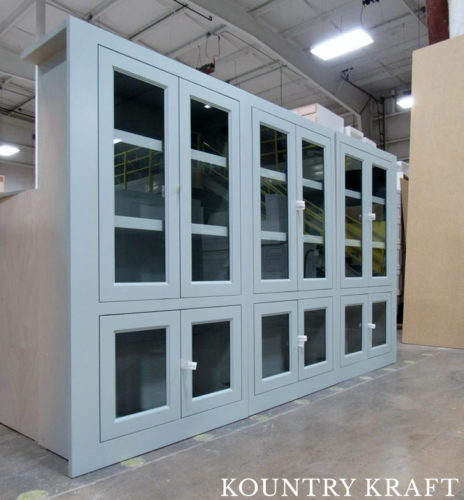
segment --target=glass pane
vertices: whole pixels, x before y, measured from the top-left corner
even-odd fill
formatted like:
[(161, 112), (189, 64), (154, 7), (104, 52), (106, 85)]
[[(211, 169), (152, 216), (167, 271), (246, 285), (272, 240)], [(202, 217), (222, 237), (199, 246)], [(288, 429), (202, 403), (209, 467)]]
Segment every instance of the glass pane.
[(387, 272), (386, 251), (386, 212), (387, 208), (386, 189), (386, 170), (379, 167), (374, 166), (372, 170), (372, 210), (376, 217), (375, 221), (372, 222), (372, 264), (373, 276), (386, 276)]
[(261, 273), (262, 279), (288, 279), (289, 275), (288, 264), (288, 203), (287, 180), (287, 134), (278, 131), (261, 124), (260, 131), (261, 212)]
[(362, 228), (362, 161), (349, 156), (345, 156), (345, 277), (362, 277), (362, 239), (363, 235)]
[(191, 198), (192, 230), (192, 281), (224, 281), (230, 279), (229, 248), (229, 113), (208, 104), (191, 99), (191, 176), (192, 194)]
[(125, 332), (117, 333), (115, 337), (116, 369), (116, 417), (121, 417), (167, 405), (167, 397), (166, 390), (167, 384), (166, 329), (154, 329), (152, 330)]
[(372, 316), (373, 322), (376, 326), (374, 330), (372, 330), (372, 347), (380, 346), (386, 344), (386, 340), (387, 328), (386, 324), (387, 306), (387, 302), (374, 302), (372, 306)]
[(359, 305), (345, 306), (345, 354), (350, 354), (363, 350), (362, 339), (362, 311), (363, 305)]
[(303, 236), (304, 278), (325, 278), (325, 222), (324, 199), (324, 148), (304, 140), (302, 141), (303, 174), (303, 198), (305, 202)]
[(311, 365), (326, 361), (326, 309), (315, 310), (305, 311), (304, 316), (304, 324), (305, 334), (307, 337), (307, 341), (305, 342), (304, 355), (305, 360), (304, 361), (305, 366)]
[(193, 397), (197, 397), (231, 388), (231, 371), (230, 366), (231, 362), (230, 343), (230, 321), (196, 324), (192, 325), (192, 353), (193, 361), (197, 362), (197, 369), (192, 372), (192, 393)]
[(262, 316), (262, 378), (268, 377), (289, 371), (289, 314), (279, 314), (279, 315)]
[(165, 262), (165, 195), (164, 134), (164, 90), (153, 85), (121, 73), (114, 72), (114, 175), (115, 209), (115, 282), (162, 282), (166, 281)]

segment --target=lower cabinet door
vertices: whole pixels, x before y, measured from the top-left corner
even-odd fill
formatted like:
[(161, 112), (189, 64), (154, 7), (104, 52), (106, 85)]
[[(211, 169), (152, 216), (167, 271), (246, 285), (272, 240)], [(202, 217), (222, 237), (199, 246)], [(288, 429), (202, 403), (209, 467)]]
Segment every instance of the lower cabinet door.
[(333, 369), (333, 321), (332, 298), (321, 298), (317, 299), (300, 300), (298, 304), (299, 312), (299, 325), (297, 338), (299, 371), (299, 376), (300, 380), (316, 376), (329, 371)]
[(380, 293), (370, 296), (369, 301), (369, 311), (368, 336), (368, 357), (372, 357), (388, 353), (391, 349), (392, 341), (391, 337), (394, 333), (391, 300), (391, 293)]
[(255, 305), (254, 331), (255, 335), (255, 393), (258, 394), (294, 383), (298, 380), (298, 367), (296, 333), (298, 328), (297, 311), (297, 302), (293, 301), (259, 304)]
[(174, 312), (163, 312), (104, 316), (100, 318), (100, 372), (101, 440), (103, 441), (145, 429), (180, 418), (180, 312)]
[(366, 295), (355, 295), (351, 296), (345, 296), (341, 297), (341, 365), (346, 366), (366, 359), (368, 349), (367, 342), (368, 304)]
[(182, 338), (181, 343), (181, 356), (182, 416), (187, 416), (238, 401), (242, 398), (241, 362), (241, 306), (232, 306), (181, 311)]

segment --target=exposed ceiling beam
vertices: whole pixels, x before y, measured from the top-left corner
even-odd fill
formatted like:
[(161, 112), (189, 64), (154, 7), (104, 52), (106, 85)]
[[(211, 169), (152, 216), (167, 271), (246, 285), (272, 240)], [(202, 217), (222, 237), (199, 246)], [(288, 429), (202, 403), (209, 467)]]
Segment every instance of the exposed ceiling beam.
[[(205, 39), (205, 34), (203, 34), (193, 39), (164, 54), (168, 57), (175, 58), (184, 52), (188, 49), (193, 45)], [(223, 24), (216, 29), (211, 31), (212, 34), (220, 34), (221, 31), (227, 28), (227, 24)]]
[(105, 13), (115, 4), (120, 0), (103, 0), (85, 16), (83, 17), (88, 21), (92, 21), (94, 20)]
[(33, 64), (26, 62), (21, 59), (19, 55), (12, 52), (3, 48), (0, 48), (0, 72), (14, 77), (34, 82), (35, 78), (35, 68)]
[(248, 37), (252, 38), (269, 50), (280, 60), (291, 69), (303, 76), (316, 87), (329, 96), (333, 100), (355, 114), (360, 124), (360, 118), (356, 108), (360, 106), (364, 98), (360, 92), (356, 100), (356, 93), (350, 93), (350, 100), (344, 100), (344, 86), (340, 90), (342, 95), (335, 95), (339, 88), (340, 78), (338, 74), (308, 54), (304, 53), (295, 46), (245, 11), (232, 0), (223, 0), (219, 2), (212, 0), (194, 0), (192, 3), (206, 10)]
[(424, 12), (420, 7), (419, 2), (415, 0), (403, 0), (403, 2), (412, 15), (413, 15), (426, 27), (427, 27), (427, 23), (426, 16)]
[(0, 24), (0, 36), (4, 34), (21, 18), (30, 7), (34, 4), (35, 0), (25, 0)]
[(254, 17), (258, 17), (263, 15), (271, 10), (275, 8), (279, 5), (285, 2), (287, 0), (268, 0), (259, 6), (251, 9), (247, 11), (248, 13)]
[(156, 19), (151, 21), (143, 26), (134, 33), (127, 38), (130, 40), (136, 42), (142, 36), (154, 27), (158, 26), (163, 23), (169, 19), (171, 19), (180, 13), (185, 9), (185, 6), (180, 6), (175, 9), (161, 16)]

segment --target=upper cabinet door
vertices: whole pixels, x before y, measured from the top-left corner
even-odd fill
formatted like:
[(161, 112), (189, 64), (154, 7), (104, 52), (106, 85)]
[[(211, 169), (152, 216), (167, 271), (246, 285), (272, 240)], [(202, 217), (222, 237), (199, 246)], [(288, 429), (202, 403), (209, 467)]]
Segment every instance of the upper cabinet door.
[(298, 240), (298, 282), (300, 290), (325, 289), (332, 287), (333, 273), (334, 236), (333, 185), (333, 152), (331, 139), (298, 126), (296, 133), (297, 180), (298, 214), (297, 222)]
[(255, 292), (272, 292), (297, 290), (296, 231), (297, 208), (296, 199), (296, 189), (295, 126), (287, 121), (253, 108), (253, 180), (254, 202), (253, 206), (254, 234), (254, 252)]
[(369, 163), (362, 151), (347, 144), (340, 143), (337, 154), (339, 166), (339, 225), (340, 231), (339, 241), (341, 242), (340, 261), (341, 282), (343, 287), (353, 287), (368, 286), (368, 222), (366, 217), (368, 210), (368, 196), (369, 190), (368, 179)]
[(104, 301), (179, 297), (179, 262), (178, 151), (178, 78), (158, 69), (104, 48), (100, 48), (99, 95), (99, 118), (100, 254), (100, 298)]
[(371, 250), (369, 272), (369, 285), (391, 285), (396, 274), (395, 265), (395, 256), (396, 246), (394, 242), (395, 236), (393, 222), (395, 218), (396, 202), (396, 169), (392, 167), (390, 163), (376, 157), (371, 157), (370, 186), (369, 234)]
[(182, 117), (180, 140), (181, 181), (180, 186), (181, 208), (181, 245), (182, 251), (181, 270), (181, 288), (182, 296), (232, 295), (240, 293), (240, 180), (239, 137), (239, 106), (237, 101), (189, 82), (180, 80), (180, 113)]

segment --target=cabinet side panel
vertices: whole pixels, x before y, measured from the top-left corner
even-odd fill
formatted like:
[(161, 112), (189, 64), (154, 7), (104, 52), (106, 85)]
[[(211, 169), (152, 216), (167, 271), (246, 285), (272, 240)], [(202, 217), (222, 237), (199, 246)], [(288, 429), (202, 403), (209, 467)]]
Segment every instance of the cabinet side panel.
[(68, 281), (68, 243), (69, 237), (66, 114), (66, 64), (63, 52), (39, 68), (37, 76), (37, 108), (38, 128), (36, 141), (38, 168), (38, 188), (0, 201), (0, 279), (2, 283), (0, 297), (0, 421), (38, 441), (41, 445), (67, 457), (67, 391), (69, 286)]

